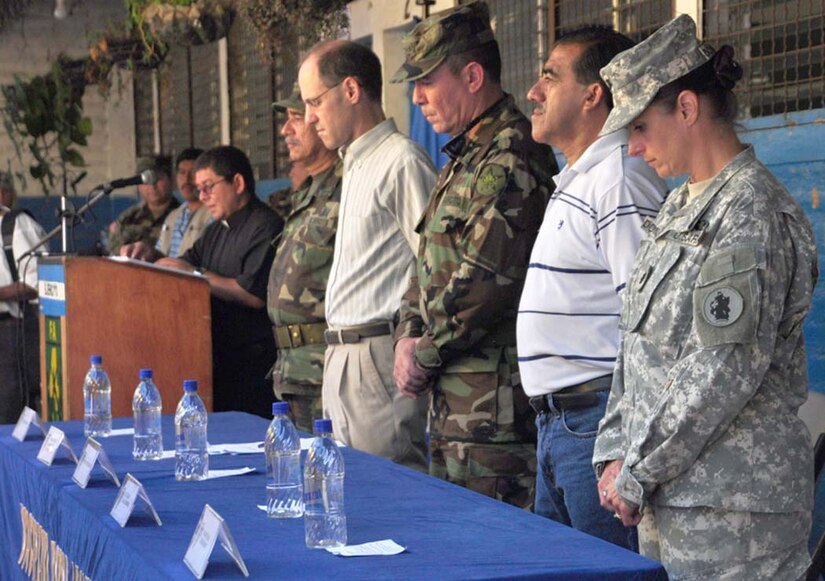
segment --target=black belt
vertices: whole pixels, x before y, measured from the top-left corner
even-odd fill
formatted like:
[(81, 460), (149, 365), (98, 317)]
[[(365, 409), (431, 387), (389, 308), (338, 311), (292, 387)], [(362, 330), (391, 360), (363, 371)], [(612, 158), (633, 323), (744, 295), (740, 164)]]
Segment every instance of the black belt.
[(576, 385), (565, 388), (554, 393), (539, 396), (531, 397), (529, 401), (530, 405), (537, 414), (547, 413), (553, 411), (563, 411), (569, 409), (588, 407), (597, 404), (599, 393), (610, 389), (612, 382), (612, 375), (607, 375)]
[(11, 319), (13, 318), (11, 314), (7, 312), (3, 312), (5, 313), (0, 313), (0, 321)]
[(393, 330), (392, 324), (388, 322), (381, 322), (338, 329), (327, 329), (324, 333), (324, 338), (327, 345), (359, 343), (363, 338), (368, 338), (392, 334)]

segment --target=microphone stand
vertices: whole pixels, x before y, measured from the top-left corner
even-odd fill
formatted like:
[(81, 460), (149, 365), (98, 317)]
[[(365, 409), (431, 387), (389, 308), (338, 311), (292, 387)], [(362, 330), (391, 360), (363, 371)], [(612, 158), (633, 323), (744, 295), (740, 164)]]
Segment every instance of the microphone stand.
[[(20, 262), (27, 257), (35, 254), (37, 250), (63, 231), (63, 247), (64, 253), (67, 249), (67, 232), (70, 227), (68, 215), (63, 213), (60, 223), (43, 237), (31, 248), (21, 256), (18, 262)], [(74, 213), (73, 219), (82, 218), (84, 214), (104, 197), (110, 194), (115, 189), (108, 184), (96, 188), (90, 193), (92, 198)]]

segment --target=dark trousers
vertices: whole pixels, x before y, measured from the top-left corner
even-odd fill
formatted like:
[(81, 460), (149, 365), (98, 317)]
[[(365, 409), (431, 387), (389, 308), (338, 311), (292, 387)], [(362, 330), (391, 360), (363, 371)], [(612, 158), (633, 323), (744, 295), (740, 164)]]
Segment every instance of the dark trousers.
[(38, 321), (33, 309), (27, 309), (26, 316), (22, 320), (6, 316), (0, 318), (0, 424), (15, 423), (26, 404), (39, 412), (40, 406), (40, 378)]

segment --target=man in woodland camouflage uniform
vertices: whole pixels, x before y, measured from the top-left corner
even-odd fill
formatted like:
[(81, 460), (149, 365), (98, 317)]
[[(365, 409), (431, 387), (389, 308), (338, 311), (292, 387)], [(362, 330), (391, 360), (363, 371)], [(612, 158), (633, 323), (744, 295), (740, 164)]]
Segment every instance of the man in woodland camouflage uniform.
[(305, 108), (297, 86), (290, 97), (272, 104), (275, 109), (287, 115), (281, 130), (293, 164), (300, 163), (309, 173), (290, 197), (289, 211), (270, 274), (267, 298), (267, 309), (273, 324), (278, 353), (273, 372), (273, 388), (277, 398), (290, 403), (293, 418), (298, 429), (312, 433), (312, 419), (322, 417), (321, 392), (325, 347), (324, 332), (327, 328), (324, 311), (327, 280), (332, 262), (341, 188), (342, 164), (335, 152), (325, 148), (313, 127), (306, 124), (304, 118)]
[(530, 253), (550, 192), (551, 176), (558, 171), (551, 149), (532, 140), (530, 124), (500, 86), (500, 54), (490, 26), (487, 5), (479, 1), (437, 14), (420, 23), (405, 40), (408, 58), (392, 81), (414, 81), (414, 100), (437, 132), (446, 132), (454, 137), (443, 149), (451, 159), (442, 171), (417, 230), (421, 236), (416, 275), (403, 299), (397, 332), (395, 375), (400, 391), (415, 398), (432, 388), (430, 415), (431, 474), (527, 509), (531, 506), (535, 482), (535, 438), (531, 410), (519, 383), (515, 343), (516, 312)]
[(109, 227), (109, 235), (107, 245), (109, 252), (113, 255), (118, 255), (121, 246), (138, 242), (142, 242), (150, 248), (154, 247), (160, 235), (162, 226), (169, 213), (178, 207), (181, 203), (173, 196), (172, 163), (171, 157), (164, 155), (139, 158), (136, 171), (153, 170), (157, 176), (156, 184), (139, 184), (138, 189), (141, 199), (139, 203), (123, 211)]

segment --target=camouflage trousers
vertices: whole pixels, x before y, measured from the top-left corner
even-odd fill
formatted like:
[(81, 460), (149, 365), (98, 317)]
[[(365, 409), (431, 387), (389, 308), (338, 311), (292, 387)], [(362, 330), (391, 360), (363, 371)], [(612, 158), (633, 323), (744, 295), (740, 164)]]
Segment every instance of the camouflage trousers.
[(536, 457), (535, 445), (531, 443), (482, 443), (458, 441), (445, 439), (430, 439), (430, 474), (482, 494), (527, 510), (532, 510), (535, 495)]
[(280, 397), (281, 400), (289, 403), (291, 419), (298, 430), (312, 434), (313, 432), (313, 423), (314, 419), (323, 418), (323, 413), (321, 391), (319, 386), (317, 395), (309, 395), (290, 393), (282, 393)]
[(739, 512), (705, 507), (686, 508), (648, 505), (638, 529), (640, 553), (663, 564), (671, 581), (760, 581), (789, 581), (803, 578), (810, 560), (807, 549), (807, 541), (811, 526), (811, 512), (777, 513)]

